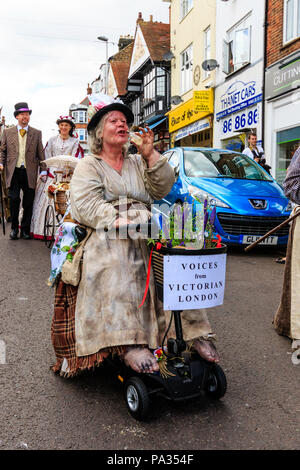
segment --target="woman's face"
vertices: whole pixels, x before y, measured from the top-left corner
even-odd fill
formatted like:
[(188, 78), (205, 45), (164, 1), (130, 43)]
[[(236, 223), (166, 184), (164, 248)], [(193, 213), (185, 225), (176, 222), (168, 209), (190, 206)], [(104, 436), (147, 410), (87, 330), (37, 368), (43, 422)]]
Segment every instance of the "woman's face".
[(122, 146), (128, 142), (128, 126), (125, 115), (119, 111), (111, 111), (106, 117), (103, 129), (102, 134), (103, 143)]
[(68, 123), (66, 122), (62, 122), (58, 125), (60, 133), (63, 136), (68, 136), (72, 126)]

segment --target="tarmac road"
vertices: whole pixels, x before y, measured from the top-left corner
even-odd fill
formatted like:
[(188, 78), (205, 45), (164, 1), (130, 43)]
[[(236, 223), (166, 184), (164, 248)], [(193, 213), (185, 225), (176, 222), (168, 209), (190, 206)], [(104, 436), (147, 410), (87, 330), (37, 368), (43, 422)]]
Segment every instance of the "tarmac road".
[[(211, 322), (218, 336), (218, 349), (221, 356), (221, 364), (227, 375), (228, 391), (221, 401), (213, 402), (204, 395), (199, 399), (179, 404), (172, 404), (161, 399), (154, 402), (152, 415), (147, 422), (137, 422), (128, 414), (122, 394), (122, 386), (109, 372), (101, 370), (73, 379), (65, 380), (48, 370), (54, 359), (50, 335), (50, 329), (53, 306), (53, 290), (46, 285), (49, 269), (49, 251), (41, 241), (12, 241), (0, 234), (1, 273), (0, 292), (0, 399), (0, 449), (83, 449), (116, 449), (184, 450), (207, 449), (299, 449), (300, 423), (299, 381), (300, 365), (293, 365), (291, 358), (291, 341), (275, 333), (271, 322), (280, 298), (284, 266), (274, 262), (279, 252), (272, 250), (258, 250), (246, 254), (240, 251), (230, 252), (228, 256), (225, 300), (224, 305), (209, 311)], [(2, 345), (6, 345), (5, 364)]]

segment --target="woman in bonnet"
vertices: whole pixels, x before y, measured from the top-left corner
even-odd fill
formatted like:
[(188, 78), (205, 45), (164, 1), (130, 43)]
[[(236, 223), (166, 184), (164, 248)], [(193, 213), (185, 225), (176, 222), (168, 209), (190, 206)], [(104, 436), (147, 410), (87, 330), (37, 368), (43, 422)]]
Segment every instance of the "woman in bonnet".
[[(50, 138), (45, 147), (45, 159), (61, 155), (71, 155), (79, 159), (83, 157), (84, 153), (78, 139), (74, 134), (75, 129), (76, 127), (72, 116), (60, 116), (55, 123), (58, 125), (58, 134)], [(31, 222), (31, 234), (33, 238), (42, 239), (44, 238), (44, 223), (45, 215), (49, 201), (47, 194), (48, 187), (53, 181), (55, 168), (50, 167), (42, 180), (39, 178), (36, 189)]]

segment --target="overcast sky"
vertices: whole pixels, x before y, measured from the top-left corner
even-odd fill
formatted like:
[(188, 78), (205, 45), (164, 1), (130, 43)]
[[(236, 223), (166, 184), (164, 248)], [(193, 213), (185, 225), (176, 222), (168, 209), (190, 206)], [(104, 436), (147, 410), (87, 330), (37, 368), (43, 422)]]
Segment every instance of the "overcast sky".
[[(138, 12), (142, 12), (143, 20), (148, 21), (152, 13), (154, 21), (169, 22), (169, 3), (157, 0), (53, 0), (46, 2), (39, 0), (1, 0), (0, 13), (0, 29), (1, 33), (0, 50), (0, 106), (8, 124), (15, 124), (16, 120), (13, 115), (14, 104), (21, 101), (27, 102), (32, 112), (30, 124), (43, 132), (43, 144), (57, 131), (56, 120), (60, 115), (68, 114), (70, 104), (79, 102), (86, 97), (87, 84), (92, 82), (99, 74), (99, 66), (106, 61), (106, 47), (104, 43), (97, 40), (97, 36), (104, 35), (112, 42), (117, 43), (120, 35), (130, 34), (134, 36)], [(117, 45), (108, 44), (109, 57), (118, 51)]]

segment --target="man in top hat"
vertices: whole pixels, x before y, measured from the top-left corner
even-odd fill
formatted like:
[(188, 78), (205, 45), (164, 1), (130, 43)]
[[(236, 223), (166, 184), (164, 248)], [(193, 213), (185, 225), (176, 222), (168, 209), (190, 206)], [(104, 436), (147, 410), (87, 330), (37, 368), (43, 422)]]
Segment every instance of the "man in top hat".
[(11, 222), (11, 227), (10, 238), (15, 241), (18, 237), (19, 225), (20, 191), (23, 190), (23, 215), (21, 223), (21, 237), (25, 239), (30, 239), (30, 227), (32, 212), (35, 190), (39, 168), (43, 170), (41, 177), (46, 173), (43, 161), (45, 158), (42, 141), (42, 135), (41, 131), (29, 126), (31, 111), (26, 102), (20, 102), (15, 105), (14, 115), (18, 122), (16, 126), (5, 129), (3, 133), (0, 149), (0, 172), (5, 168), (6, 183), (8, 190), (8, 196), (10, 200)]

